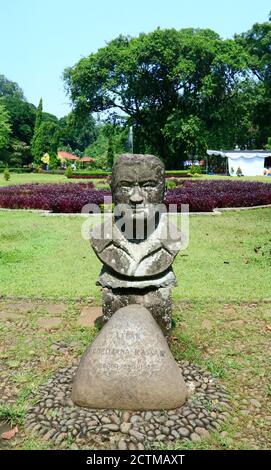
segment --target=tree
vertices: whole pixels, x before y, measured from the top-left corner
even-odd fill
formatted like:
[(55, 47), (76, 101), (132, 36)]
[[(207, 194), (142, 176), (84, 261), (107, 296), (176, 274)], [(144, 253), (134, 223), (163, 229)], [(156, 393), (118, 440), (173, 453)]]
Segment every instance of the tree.
[(98, 133), (96, 128), (96, 124), (94, 119), (90, 114), (83, 119), (80, 118), (80, 116), (76, 116), (72, 111), (70, 114), (60, 119), (59, 124), (62, 130), (61, 132), (60, 145), (65, 146), (70, 146), (72, 151), (78, 150), (82, 152), (90, 145), (96, 140)]
[[(158, 29), (148, 34), (141, 34), (136, 38), (120, 36), (90, 56), (82, 59), (73, 67), (65, 70), (64, 76), (67, 87), (78, 114), (82, 116), (91, 112), (105, 112), (112, 113), (119, 109), (128, 116), (127, 125), (134, 125), (135, 151), (156, 153), (164, 160), (168, 168), (177, 168), (191, 146), (192, 135), (187, 126), (191, 128), (191, 118), (196, 126), (208, 128), (209, 120), (213, 126), (220, 127), (224, 107), (238, 91), (240, 75), (246, 73), (246, 52), (234, 40), (223, 40), (212, 30), (186, 29), (178, 31), (174, 29), (164, 30)], [(179, 133), (184, 129), (190, 140), (186, 141), (185, 132), (181, 144), (174, 135), (176, 124), (181, 117)], [(175, 119), (175, 126), (170, 125)]]
[(50, 113), (46, 112), (42, 112), (42, 121), (49, 121), (57, 123), (59, 123), (57, 116), (54, 115)]
[(33, 133), (35, 120), (35, 113), (36, 115), (35, 107), (31, 104), (25, 101), (20, 98), (16, 95), (3, 97), (1, 100), (4, 104), (10, 116), (11, 129), (12, 129), (11, 136), (14, 140), (25, 142), (28, 146), (31, 141)]
[(248, 55), (248, 64), (251, 71), (254, 74), (256, 86), (255, 95), (257, 98), (253, 111), (253, 124), (258, 129), (255, 137), (257, 146), (262, 147), (266, 144), (268, 137), (271, 133), (271, 122), (270, 118), (271, 112), (271, 13), (268, 22), (254, 24), (252, 28), (245, 33), (236, 36), (236, 42), (242, 46)]
[(39, 104), (37, 109), (36, 112), (35, 123), (33, 136), (31, 142), (31, 152), (35, 162), (39, 163), (40, 159), (45, 152), (46, 150), (43, 151), (44, 145), (44, 134), (41, 132), (39, 132), (42, 124), (43, 111), (43, 107), (42, 98), (40, 98)]
[(3, 104), (0, 101), (0, 149), (2, 149), (8, 146), (9, 142), (10, 134), (11, 130), (10, 121), (9, 115)]
[(84, 152), (84, 156), (88, 156), (94, 158), (95, 160), (95, 166), (100, 169), (104, 169), (104, 171), (107, 167), (107, 160), (108, 142), (108, 138), (105, 134), (103, 130), (103, 126), (101, 125), (97, 127), (97, 135), (98, 133), (96, 140), (86, 148)]
[(84, 154), (85, 156), (89, 156), (95, 159), (96, 163), (95, 164), (97, 168), (105, 169), (112, 168), (113, 162), (116, 155), (126, 151), (127, 132), (128, 132), (126, 128), (116, 123), (112, 124), (107, 122), (108, 123), (103, 123), (96, 126), (95, 130), (97, 137), (95, 141), (85, 149)]
[(13, 139), (11, 143), (11, 149), (12, 149), (9, 160), (9, 164), (12, 166), (21, 166), (32, 163), (32, 156), (30, 150), (30, 145), (28, 145), (24, 142)]
[(266, 146), (264, 147), (268, 150), (271, 149), (271, 137), (268, 137)]
[(51, 121), (46, 121), (41, 123), (34, 137), (32, 144), (31, 150), (34, 157), (34, 161), (38, 164), (40, 164), (42, 156), (46, 153), (49, 153), (50, 157), (50, 167), (53, 161), (56, 165), (56, 156), (59, 142), (60, 132), (59, 126), (55, 123)]
[(179, 147), (180, 151), (182, 150), (187, 159), (193, 158), (199, 155), (205, 155), (207, 148), (208, 133), (203, 121), (196, 116), (191, 115), (184, 118), (181, 116), (181, 112), (176, 111), (170, 116), (164, 130), (164, 134), (176, 149)]
[(113, 166), (114, 162), (115, 155), (114, 146), (114, 139), (113, 135), (111, 135), (108, 140), (107, 160), (107, 166), (109, 170), (111, 170)]
[(15, 96), (20, 99), (24, 101), (24, 95), (22, 90), (17, 83), (14, 82), (7, 79), (4, 75), (0, 75), (0, 97)]
[(9, 116), (10, 128), (10, 132), (8, 144), (1, 153), (1, 159), (12, 165), (20, 165), (28, 163), (31, 161), (30, 144), (32, 138), (35, 120), (36, 111), (35, 106), (27, 102), (23, 96), (23, 92), (17, 83), (11, 81), (2, 75), (0, 77), (0, 101), (7, 111)]
[(43, 116), (43, 105), (42, 98), (40, 98), (39, 104), (37, 109), (36, 111), (36, 115), (34, 131), (34, 137), (35, 139), (35, 135), (38, 131), (41, 125)]

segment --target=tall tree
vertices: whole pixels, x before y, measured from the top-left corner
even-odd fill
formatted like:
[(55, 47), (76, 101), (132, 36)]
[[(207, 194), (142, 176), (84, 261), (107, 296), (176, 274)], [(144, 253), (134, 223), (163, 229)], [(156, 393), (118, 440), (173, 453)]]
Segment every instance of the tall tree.
[(43, 114), (43, 105), (42, 98), (40, 98), (39, 104), (37, 109), (33, 136), (31, 142), (31, 152), (36, 163), (39, 163), (40, 159), (47, 149), (43, 152), (42, 152), (40, 147), (44, 145), (40, 143), (44, 140), (41, 136), (42, 134), (43, 133), (39, 132), (42, 124)]
[(7, 162), (11, 165), (22, 165), (31, 162), (30, 144), (33, 134), (36, 110), (35, 106), (27, 102), (21, 89), (18, 84), (7, 79), (4, 75), (0, 75), (0, 100), (8, 112), (11, 129), (8, 144), (1, 153), (1, 159)]
[(113, 166), (114, 162), (115, 154), (114, 143), (114, 139), (113, 135), (111, 135), (108, 140), (107, 160), (107, 166), (109, 170), (111, 170)]
[(255, 77), (257, 86), (256, 87), (255, 92), (257, 99), (254, 105), (253, 116), (253, 123), (258, 129), (255, 137), (257, 146), (262, 148), (267, 142), (268, 137), (271, 136), (271, 50), (271, 13), (268, 21), (263, 23), (256, 23), (248, 32), (236, 36), (236, 41), (243, 46), (248, 55), (250, 68)]
[(22, 100), (24, 100), (24, 95), (22, 90), (17, 83), (7, 79), (5, 76), (0, 74), (0, 97), (15, 96), (16, 96)]
[(16, 95), (3, 97), (1, 100), (7, 109), (10, 116), (10, 120), (12, 128), (12, 138), (18, 141), (25, 142), (27, 145), (30, 144), (33, 134), (35, 119), (36, 110), (34, 106)]
[(43, 105), (42, 98), (40, 98), (39, 104), (36, 113), (35, 125), (34, 130), (34, 137), (37, 132), (42, 122), (43, 114)]
[(91, 115), (85, 116), (83, 120), (72, 112), (70, 114), (64, 117), (59, 120), (59, 124), (62, 130), (61, 134), (60, 145), (65, 146), (70, 146), (73, 151), (78, 150), (82, 152), (90, 145), (94, 142), (97, 137), (98, 133), (96, 128), (96, 124), (94, 119)]
[[(195, 122), (203, 121), (205, 128), (210, 117), (219, 128), (223, 106), (232, 99), (238, 89), (240, 74), (245, 73), (246, 61), (244, 49), (232, 40), (221, 40), (217, 34), (210, 30), (186, 29), (179, 31), (174, 29), (166, 30), (157, 29), (156, 31), (133, 38), (121, 36), (114, 40), (94, 54), (82, 59), (72, 68), (66, 69), (64, 76), (72, 100), (79, 114), (94, 112), (114, 112), (119, 109), (129, 117), (127, 125), (134, 125), (136, 151), (151, 151), (157, 153), (165, 162), (168, 168), (177, 168), (191, 146), (185, 137), (185, 132), (192, 140), (191, 127), (195, 129)], [(177, 142), (170, 130), (170, 122), (174, 117), (183, 119), (178, 133), (185, 131), (181, 140)]]
[(2, 149), (8, 146), (10, 136), (11, 128), (10, 124), (9, 115), (3, 104), (0, 101), (0, 149)]
[(50, 157), (50, 161), (55, 160), (57, 152), (59, 140), (60, 132), (59, 126), (55, 123), (51, 121), (46, 121), (41, 123), (34, 137), (32, 144), (31, 150), (34, 157), (34, 161), (38, 164), (42, 163), (41, 162), (41, 158), (45, 153), (49, 153)]

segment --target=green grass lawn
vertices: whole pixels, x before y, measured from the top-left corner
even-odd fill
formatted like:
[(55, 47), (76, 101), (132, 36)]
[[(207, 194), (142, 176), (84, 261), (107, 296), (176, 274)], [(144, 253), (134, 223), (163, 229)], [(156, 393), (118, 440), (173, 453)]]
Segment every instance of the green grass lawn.
[[(69, 179), (64, 175), (36, 173), (27, 173), (21, 174), (15, 173), (11, 173), (11, 177), (9, 181), (5, 181), (3, 174), (4, 173), (0, 173), (0, 186), (5, 186), (21, 184), (40, 183), (48, 184), (49, 183), (65, 183), (70, 182), (74, 183), (79, 182), (89, 182), (91, 181), (95, 183), (102, 180), (96, 179)], [(105, 178), (106, 180), (106, 175)]]
[[(220, 216), (191, 216), (190, 221), (190, 243), (188, 249), (178, 255), (173, 265), (180, 286), (174, 289), (174, 300), (185, 298), (202, 300), (219, 299), (225, 300), (260, 299), (270, 296), (271, 272), (271, 260), (270, 256), (271, 244), (270, 227), (271, 209), (256, 210), (224, 213)], [(10, 212), (0, 211), (1, 238), (0, 243), (0, 295), (60, 297), (68, 298), (93, 296), (99, 299), (99, 289), (95, 284), (101, 265), (85, 240), (81, 236), (81, 227), (84, 219), (77, 217), (50, 216), (46, 218), (34, 213), (15, 211)]]
[[(11, 173), (11, 179), (7, 182), (4, 178), (3, 173), (0, 173), (0, 186), (5, 186), (18, 184), (41, 183), (51, 183), (80, 182), (80, 181), (84, 182), (93, 181), (94, 183), (100, 181), (97, 179), (90, 180), (82, 179), (67, 179), (65, 175), (60, 175), (32, 173), (27, 173), (21, 174), (15, 173)], [(257, 176), (259, 177), (241, 177), (243, 178), (225, 176), (211, 175), (203, 175), (200, 177), (194, 179), (226, 179), (246, 181), (254, 181), (271, 183), (271, 177)]]
[[(213, 433), (210, 440), (197, 443), (174, 442), (173, 448), (216, 449), (271, 449), (271, 352), (270, 348), (271, 316), (271, 239), (270, 230), (271, 208), (225, 213), (220, 216), (195, 215), (190, 218), (190, 243), (187, 250), (179, 253), (174, 263), (174, 269), (180, 285), (173, 290), (175, 328), (173, 334), (172, 351), (177, 360), (185, 359), (205, 366), (226, 386), (232, 398), (230, 415), (220, 432)], [(77, 320), (83, 306), (87, 305), (91, 296), (95, 305), (100, 304), (100, 290), (95, 284), (101, 266), (86, 241), (81, 236), (82, 218), (57, 216), (42, 217), (36, 213), (15, 211), (0, 211), (0, 375), (1, 385), (8, 390), (13, 401), (6, 404), (0, 400), (0, 420), (7, 419), (23, 430), (24, 416), (30, 402), (29, 396), (60, 367), (67, 367), (80, 356), (97, 332), (94, 328), (85, 328), (78, 326)], [(51, 442), (45, 442), (35, 434), (21, 432), (8, 444), (11, 448), (28, 449), (56, 448)], [(39, 328), (39, 320), (56, 315), (48, 308), (54, 301), (65, 308), (57, 316), (62, 320), (61, 327), (48, 331)], [(52, 346), (59, 341), (67, 345), (67, 354), (57, 353)], [(28, 309), (19, 297), (33, 298)], [(15, 314), (15, 318), (9, 321), (6, 315), (9, 310)], [(62, 444), (69, 449), (73, 443), (72, 438)], [(256, 398), (259, 408), (252, 405)]]
[(223, 179), (227, 179), (241, 181), (255, 181), (260, 182), (271, 183), (271, 177), (269, 176), (246, 176), (242, 177), (232, 176), (209, 175), (201, 175), (201, 177), (197, 177), (196, 179), (211, 179), (209, 180), (215, 179), (219, 179), (219, 180)]
[(0, 186), (6, 186), (18, 184), (42, 183), (55, 183), (66, 182), (69, 180), (63, 175), (40, 174), (38, 173), (25, 173), (21, 174), (17, 173), (10, 173), (11, 176), (9, 181), (5, 181), (3, 173), (0, 173)]

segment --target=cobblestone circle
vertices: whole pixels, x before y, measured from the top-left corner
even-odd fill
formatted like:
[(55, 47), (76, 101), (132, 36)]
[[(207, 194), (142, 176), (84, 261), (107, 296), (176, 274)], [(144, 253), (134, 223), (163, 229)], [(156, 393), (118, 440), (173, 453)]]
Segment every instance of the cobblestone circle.
[(59, 447), (64, 447), (66, 441), (73, 442), (74, 449), (83, 442), (90, 444), (95, 448), (108, 447), (112, 449), (129, 450), (137, 450), (151, 449), (162, 443), (166, 445), (172, 445), (177, 440), (189, 440), (196, 442), (202, 439), (210, 439), (212, 431), (219, 431), (225, 420), (229, 418), (230, 398), (224, 387), (205, 369), (183, 360), (179, 365), (185, 380), (189, 393), (188, 401), (181, 407), (173, 410), (147, 411), (140, 412), (116, 410), (88, 409), (75, 406), (71, 399), (72, 380), (77, 366), (59, 369), (49, 381), (41, 386), (34, 398), (36, 403), (28, 412), (25, 419), (25, 432), (33, 432), (47, 441), (51, 441)]

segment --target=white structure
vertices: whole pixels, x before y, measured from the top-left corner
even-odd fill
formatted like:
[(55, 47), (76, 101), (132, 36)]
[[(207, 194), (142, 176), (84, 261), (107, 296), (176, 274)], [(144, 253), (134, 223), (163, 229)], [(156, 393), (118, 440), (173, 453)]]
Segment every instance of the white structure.
[[(212, 155), (226, 157), (228, 160), (228, 171), (231, 176), (236, 176), (238, 168), (240, 168), (243, 176), (253, 176), (264, 175), (265, 163), (265, 159), (271, 156), (271, 150), (267, 151), (261, 150), (245, 150), (235, 149), (237, 150), (221, 151), (211, 150), (207, 150), (207, 155)], [(271, 166), (271, 161), (270, 165), (266, 165), (267, 168)]]

